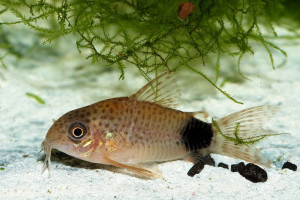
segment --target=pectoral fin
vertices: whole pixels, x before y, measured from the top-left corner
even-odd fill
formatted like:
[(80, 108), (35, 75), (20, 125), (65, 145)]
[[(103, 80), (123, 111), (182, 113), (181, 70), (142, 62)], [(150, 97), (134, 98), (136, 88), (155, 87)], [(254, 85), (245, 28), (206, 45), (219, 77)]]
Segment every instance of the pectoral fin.
[(108, 157), (105, 158), (105, 159), (108, 164), (118, 167), (123, 168), (138, 175), (139, 176), (150, 179), (162, 178), (162, 174), (160, 170), (156, 168), (147, 167), (138, 165), (131, 165), (118, 162), (113, 160)]

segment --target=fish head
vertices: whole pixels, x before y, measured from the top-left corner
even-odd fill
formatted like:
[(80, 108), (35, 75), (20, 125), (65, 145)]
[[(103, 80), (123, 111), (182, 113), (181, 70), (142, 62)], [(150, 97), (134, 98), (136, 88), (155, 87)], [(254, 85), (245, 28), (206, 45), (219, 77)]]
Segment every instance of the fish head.
[(48, 131), (44, 141), (42, 143), (42, 147), (46, 154), (43, 171), (48, 168), (50, 172), (50, 164), (51, 150), (56, 149), (69, 155), (80, 159), (93, 162), (93, 157), (97, 156), (92, 155), (97, 149), (97, 154), (101, 154), (102, 148), (98, 148), (103, 143), (99, 140), (97, 132), (99, 132), (95, 123), (92, 119), (96, 117), (89, 111), (91, 110), (88, 106), (86, 107), (80, 108), (69, 112), (65, 114), (57, 120), (53, 124)]

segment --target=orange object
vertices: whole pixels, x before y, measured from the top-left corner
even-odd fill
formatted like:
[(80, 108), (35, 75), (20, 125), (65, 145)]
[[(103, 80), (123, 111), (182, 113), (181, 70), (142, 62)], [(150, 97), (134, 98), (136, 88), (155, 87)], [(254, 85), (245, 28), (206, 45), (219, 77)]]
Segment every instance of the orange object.
[(183, 2), (184, 3), (181, 3), (178, 11), (178, 15), (181, 19), (185, 20), (184, 19), (193, 12), (194, 8), (194, 4), (190, 2)]

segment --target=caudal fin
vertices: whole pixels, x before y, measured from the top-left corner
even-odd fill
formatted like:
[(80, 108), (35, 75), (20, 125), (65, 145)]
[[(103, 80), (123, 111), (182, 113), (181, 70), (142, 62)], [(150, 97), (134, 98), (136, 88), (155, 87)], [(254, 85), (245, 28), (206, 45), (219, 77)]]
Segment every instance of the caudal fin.
[(257, 142), (267, 136), (276, 135), (271, 130), (267, 130), (263, 129), (264, 123), (268, 121), (276, 112), (278, 110), (276, 106), (266, 105), (268, 106), (259, 106), (247, 109), (237, 112), (225, 117), (218, 120), (213, 120), (213, 130), (214, 136), (211, 147), (211, 152), (228, 156), (244, 160), (248, 162), (254, 163), (270, 167), (271, 161), (262, 155), (259, 150), (255, 148), (253, 144)]

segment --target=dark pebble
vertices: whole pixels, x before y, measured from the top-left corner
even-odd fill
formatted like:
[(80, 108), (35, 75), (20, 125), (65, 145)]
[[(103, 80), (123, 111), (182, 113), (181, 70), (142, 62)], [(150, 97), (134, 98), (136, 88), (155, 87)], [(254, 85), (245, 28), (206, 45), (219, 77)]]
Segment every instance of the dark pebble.
[(263, 169), (256, 165), (251, 163), (249, 163), (242, 169), (244, 170), (239, 171), (240, 174), (248, 180), (255, 183), (260, 182), (266, 182), (268, 177), (267, 174), (267, 172)]
[(219, 162), (218, 167), (226, 168), (224, 169), (229, 169), (228, 165), (224, 163), (220, 163)]
[(290, 162), (285, 162), (283, 166), (282, 165), (282, 169), (286, 169), (285, 168), (295, 171), (297, 170), (297, 165), (294, 164)]
[(213, 158), (208, 154), (209, 155), (202, 156), (198, 155), (196, 158), (197, 161), (198, 159), (198, 162), (194, 164), (190, 170), (188, 171), (187, 175), (192, 177), (197, 174), (198, 174), (203, 170), (204, 166), (204, 165), (208, 165), (215, 166), (215, 162)]
[(234, 172), (240, 172), (244, 169), (245, 165), (245, 163), (243, 162), (239, 162), (241, 163), (231, 165), (231, 171)]
[(198, 174), (203, 170), (204, 166), (204, 162), (201, 161), (193, 165), (193, 167), (188, 171), (187, 175), (192, 177), (197, 174)]

